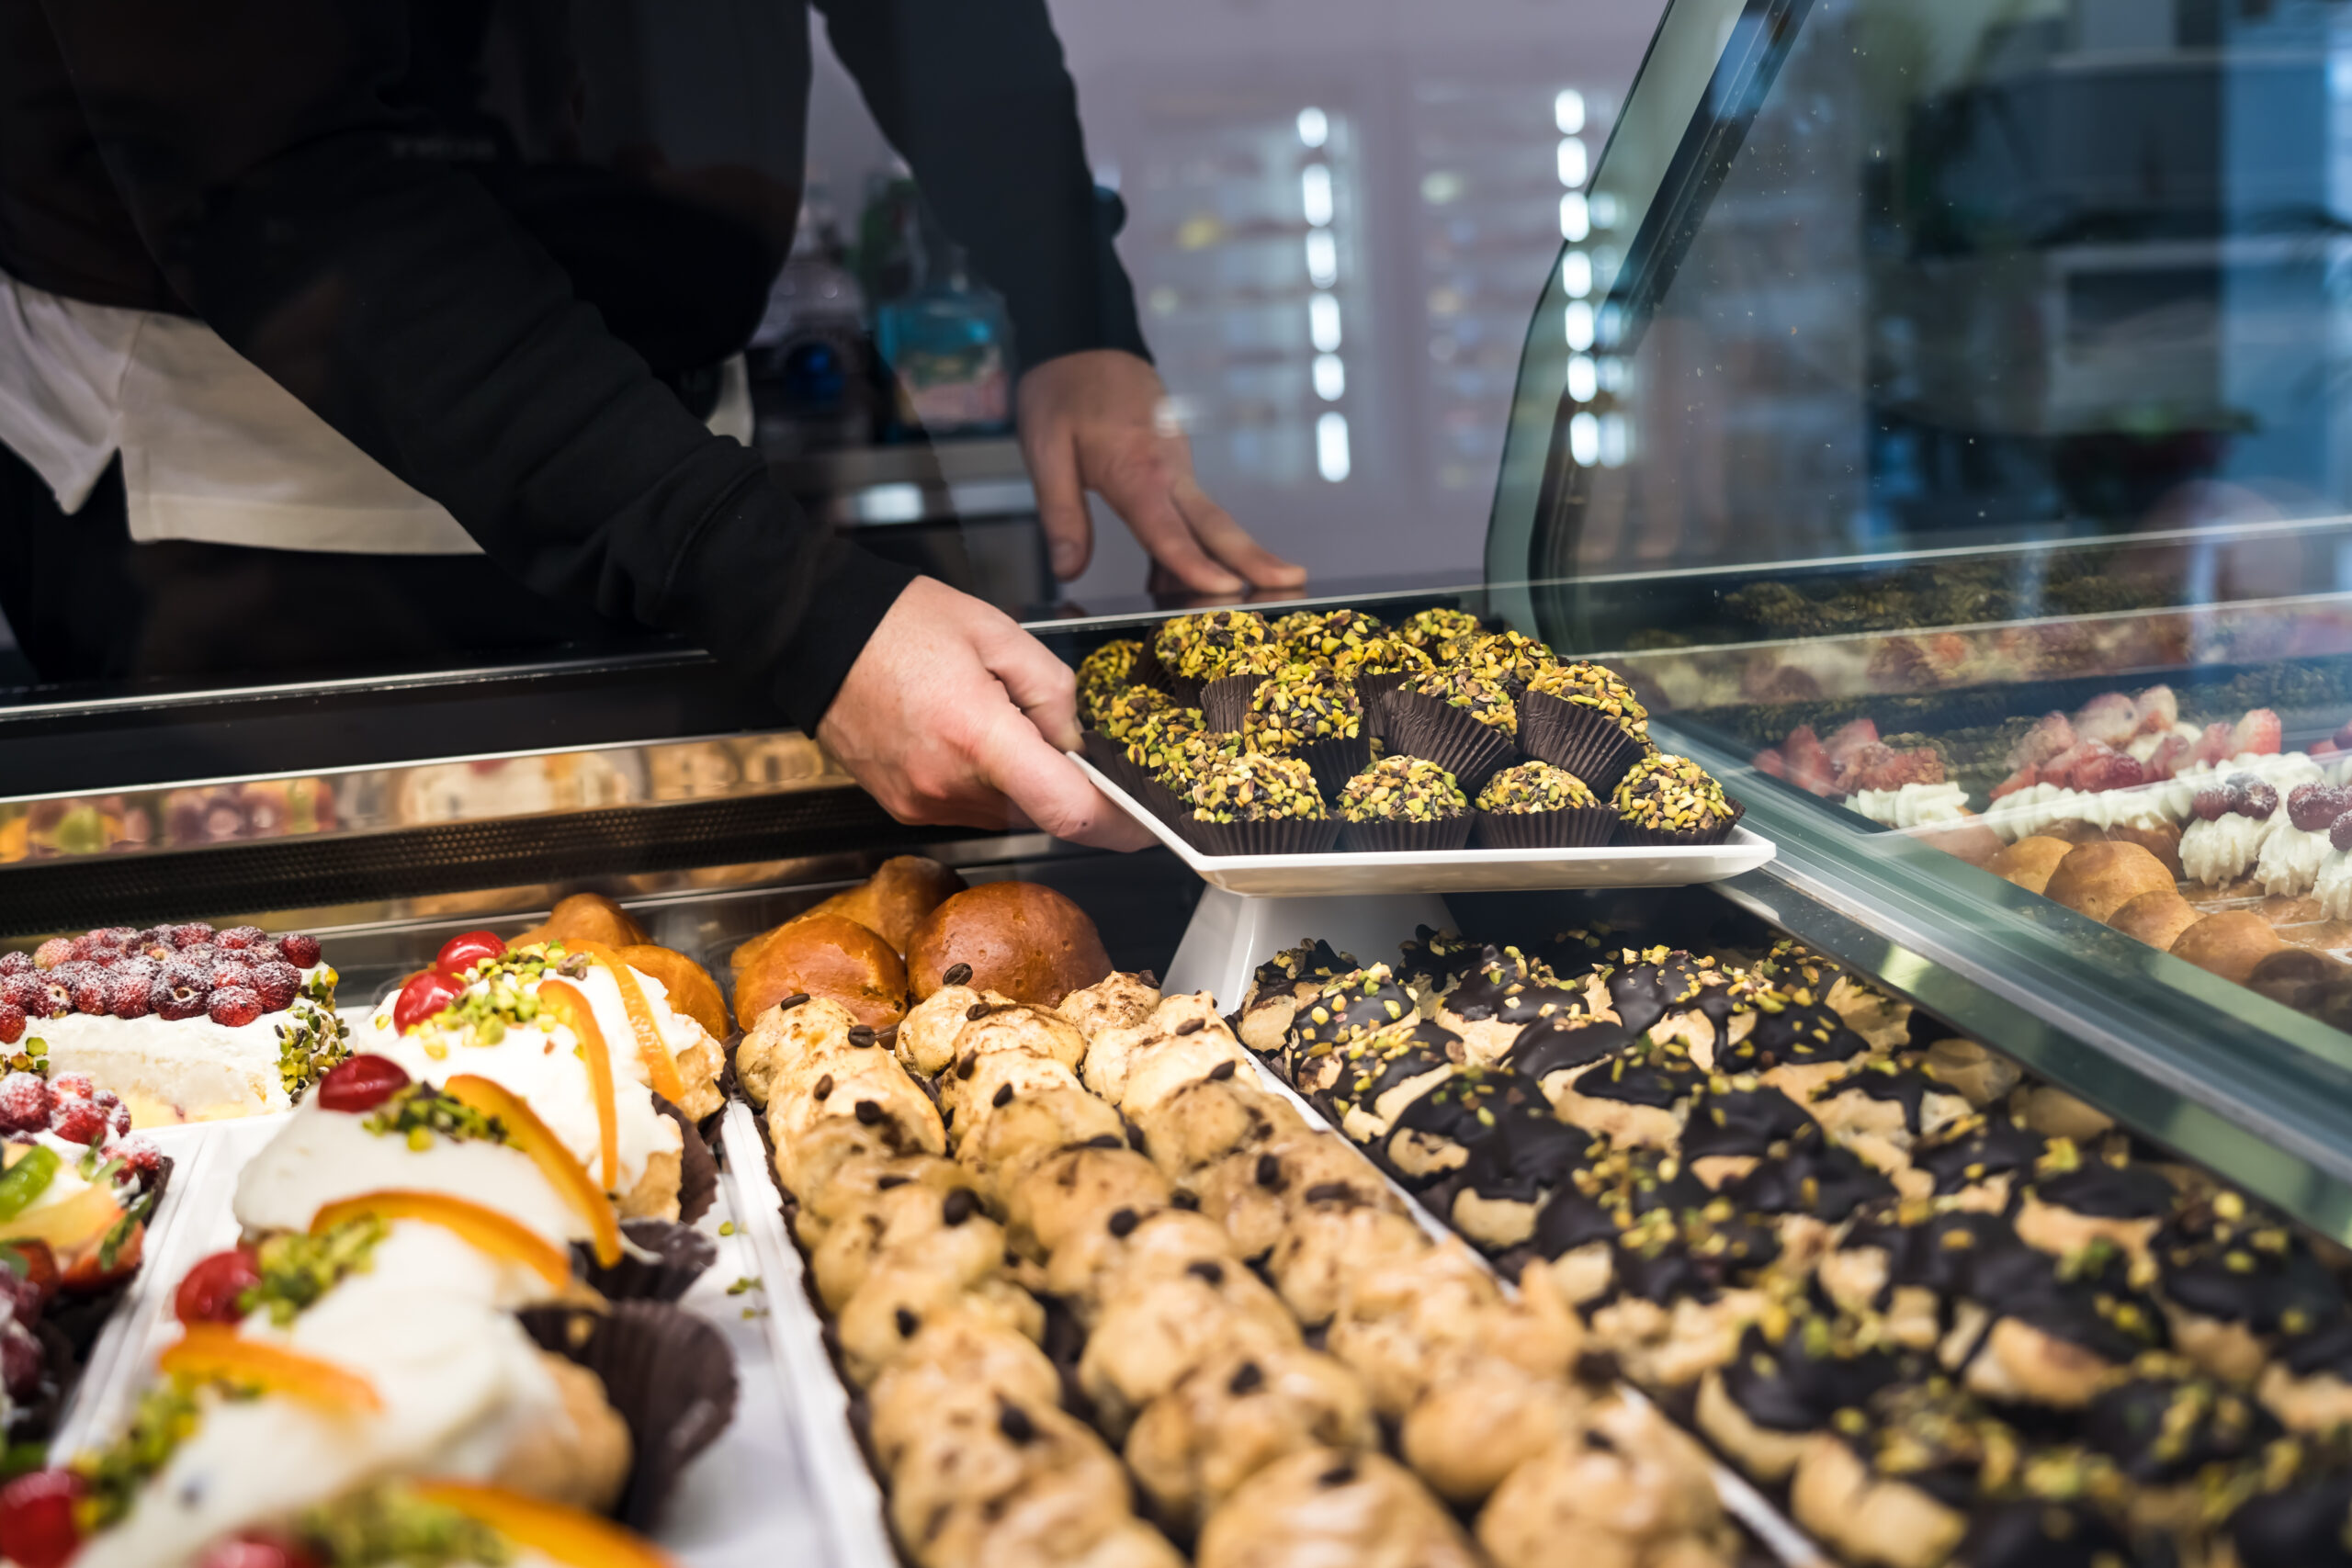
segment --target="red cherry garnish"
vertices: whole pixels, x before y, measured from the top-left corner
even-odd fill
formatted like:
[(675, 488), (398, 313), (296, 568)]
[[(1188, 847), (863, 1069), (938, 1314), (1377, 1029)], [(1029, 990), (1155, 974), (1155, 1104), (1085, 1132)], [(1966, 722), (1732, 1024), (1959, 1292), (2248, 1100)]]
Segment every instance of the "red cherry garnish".
[(336, 1066), (322, 1077), (316, 1092), (315, 1100), (322, 1110), (356, 1114), (372, 1111), (412, 1080), (399, 1064), (379, 1055), (357, 1055)]
[(395, 1005), (394, 1019), (397, 1030), (403, 1033), (445, 1010), (463, 992), (464, 987), (452, 978), (435, 971), (424, 971), (412, 977), (402, 987)]
[(455, 977), (478, 963), (503, 955), (507, 947), (501, 938), (486, 931), (472, 931), (455, 936), (443, 945), (436, 956), (435, 967), (439, 973)]
[(80, 1477), (68, 1470), (42, 1470), (21, 1475), (0, 1489), (0, 1552), (22, 1568), (62, 1568), (78, 1549), (79, 1538), (74, 1517), (74, 1504), (85, 1488)]
[(244, 1314), (238, 1303), (241, 1293), (260, 1282), (256, 1254), (243, 1247), (214, 1253), (197, 1263), (183, 1279), (175, 1294), (175, 1314), (182, 1324), (209, 1323), (236, 1324)]
[(247, 1536), (218, 1543), (198, 1561), (198, 1568), (317, 1568), (316, 1560), (293, 1543), (278, 1538), (264, 1536)]

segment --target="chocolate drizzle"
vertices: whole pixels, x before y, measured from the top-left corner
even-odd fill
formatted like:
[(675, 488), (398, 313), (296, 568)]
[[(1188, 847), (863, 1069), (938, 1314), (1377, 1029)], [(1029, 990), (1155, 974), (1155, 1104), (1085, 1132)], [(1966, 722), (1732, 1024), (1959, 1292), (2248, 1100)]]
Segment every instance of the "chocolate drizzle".
[(1322, 940), (1309, 938), (1295, 948), (1287, 949), (1258, 966), (1253, 975), (1252, 1000), (1277, 990), (1286, 991), (1301, 982), (1319, 982), (1330, 980), (1355, 968), (1354, 961), (1336, 952)]
[(1870, 1062), (1854, 1072), (1824, 1087), (1816, 1098), (1823, 1102), (1851, 1092), (1876, 1101), (1895, 1103), (1901, 1107), (1905, 1127), (1915, 1135), (1922, 1132), (1925, 1101), (1929, 1095), (1956, 1097), (1956, 1092), (1920, 1068), (1899, 1066), (1888, 1061)]
[(1337, 977), (1321, 988), (1312, 999), (1301, 1007), (1291, 1026), (1293, 1053), (1301, 1055), (1317, 1053), (1317, 1048), (1341, 1045), (1406, 1020), (1417, 1011), (1414, 998), (1385, 964), (1377, 964)]
[(1554, 1073), (1580, 1068), (1627, 1050), (1638, 1037), (1620, 1021), (1591, 1014), (1561, 1012), (1540, 1019), (1525, 1027), (1502, 1057), (1503, 1065), (1537, 1081)]
[(1416, 1078), (1461, 1066), (1464, 1057), (1461, 1038), (1432, 1021), (1394, 1026), (1336, 1049), (1340, 1061), (1338, 1076), (1324, 1094), (1333, 1107), (1343, 1111), (1350, 1105), (1377, 1116), (1377, 1102), (1390, 1091)]
[[(1856, 1060), (1869, 1053), (1869, 1043), (1825, 1004), (1781, 999), (1777, 1010), (1751, 995), (1741, 1003), (1757, 1013), (1757, 1023), (1743, 1040), (1729, 1047), (1729, 1061), (1722, 1065), (1741, 1072), (1762, 1071), (1777, 1066), (1814, 1066)], [(1777, 999), (1779, 993), (1766, 993)]]
[(1809, 1135), (1783, 1157), (1765, 1160), (1725, 1191), (1742, 1208), (1767, 1214), (1803, 1214), (1832, 1224), (1840, 1222), (1865, 1204), (1892, 1199), (1896, 1191), (1891, 1180), (1843, 1146)]
[(1648, 1044), (1586, 1070), (1572, 1081), (1573, 1092), (1581, 1097), (1665, 1109), (1688, 1099), (1705, 1083), (1705, 1076), (1680, 1046)]
[(1553, 1120), (1543, 1098), (1532, 1084), (1506, 1070), (1466, 1067), (1415, 1100), (1396, 1118), (1390, 1135), (1392, 1141), (1409, 1133), (1422, 1145), (1455, 1145), (1464, 1151), (1466, 1164), (1484, 1145), (1500, 1137), (1505, 1123), (1536, 1114)]
[(2253, 1497), (2233, 1516), (2228, 1528), (2243, 1568), (2352, 1568), (2352, 1540), (2346, 1540), (2346, 1518), (2352, 1515), (2352, 1472), (2342, 1472), (2297, 1482), (2280, 1489)]
[(2178, 1306), (2197, 1315), (2244, 1325), (2261, 1334), (2299, 1334), (2345, 1320), (2346, 1305), (2343, 1289), (2308, 1247), (2281, 1226), (2258, 1228), (2231, 1227), (2222, 1233), (2188, 1237), (2170, 1229), (2160, 1234), (2154, 1247), (2165, 1294)]
[(2115, 1565), (2152, 1561), (2138, 1553), (2118, 1527), (2086, 1503), (2036, 1498), (2002, 1503), (1980, 1514), (1953, 1561), (1977, 1568), (2111, 1568)]
[(1780, 1089), (1747, 1079), (1714, 1078), (1701, 1085), (1692, 1098), (1690, 1114), (1681, 1136), (1680, 1152), (1687, 1162), (1711, 1156), (1764, 1156), (1774, 1147), (1818, 1126), (1810, 1115)]
[(2188, 1479), (2207, 1466), (2251, 1459), (2281, 1432), (2278, 1421), (2249, 1396), (2220, 1385), (2210, 1378), (2167, 1369), (2127, 1380), (2097, 1394), (2085, 1411), (2081, 1425), (2082, 1438), (2092, 1448), (2115, 1461), (2124, 1474), (2143, 1485), (2167, 1485)]
[(2095, 1157), (2072, 1169), (2039, 1178), (2031, 1190), (2043, 1202), (2084, 1215), (2105, 1219), (2141, 1220), (2170, 1216), (2178, 1202), (2177, 1189), (2162, 1174), (2146, 1167), (2128, 1164), (2118, 1166)]
[(1910, 1155), (1915, 1166), (1933, 1176), (1938, 1195), (1951, 1195), (1988, 1178), (2030, 1168), (2046, 1154), (2049, 1140), (2005, 1114), (1966, 1122), (1936, 1141), (1915, 1148)]
[(1777, 1344), (1769, 1339), (1760, 1325), (1750, 1325), (1743, 1336), (1737, 1355), (1721, 1370), (1724, 1393), (1756, 1425), (1782, 1433), (1819, 1430), (1838, 1410), (1859, 1407), (1902, 1374), (1902, 1359), (1887, 1348), (1859, 1345), (1827, 1318), (1808, 1314), (1791, 1323)]
[(1490, 1021), (1524, 1026), (1555, 1014), (1582, 1010), (1584, 993), (1558, 986), (1542, 964), (1529, 961), (1517, 948), (1487, 947), (1476, 968), (1467, 973), (1446, 998), (1440, 1013), (1470, 1023)]

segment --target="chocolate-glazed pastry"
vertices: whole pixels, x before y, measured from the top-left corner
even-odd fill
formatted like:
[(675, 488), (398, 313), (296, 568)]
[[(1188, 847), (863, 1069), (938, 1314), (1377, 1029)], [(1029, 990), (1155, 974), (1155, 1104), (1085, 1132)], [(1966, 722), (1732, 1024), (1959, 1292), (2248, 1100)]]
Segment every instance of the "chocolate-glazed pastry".
[(1791, 1309), (1775, 1305), (1743, 1334), (1736, 1355), (1721, 1369), (1708, 1372), (1700, 1385), (1695, 1421), (1720, 1450), (1751, 1478), (1770, 1483), (1783, 1481), (1794, 1471), (1812, 1435), (1825, 1431), (1838, 1410), (1859, 1409), (1905, 1371), (1904, 1359), (1870, 1318), (1821, 1313), (1800, 1300)]
[(1790, 989), (1753, 974), (1738, 988), (1735, 1005), (1748, 1021), (1738, 1040), (1727, 1046), (1721, 1065), (1726, 1070), (1757, 1074), (1803, 1104), (1816, 1091), (1845, 1075), (1871, 1054), (1869, 1043), (1814, 992), (1803, 987)]
[(1806, 1447), (1792, 1482), (1791, 1504), (1796, 1521), (1844, 1559), (1892, 1568), (1939, 1568), (1967, 1533), (1970, 1510), (1987, 1491), (2017, 1473), (2020, 1461), (2018, 1435), (1947, 1381), (1938, 1378), (1917, 1383), (1896, 1383), (1878, 1391), (1861, 1410), (1839, 1412), (1831, 1431)]
[(1615, 1018), (1579, 1012), (1558, 1012), (1535, 1021), (1522, 1029), (1503, 1056), (1501, 1065), (1527, 1077), (1548, 1094), (1588, 1067), (1630, 1049), (1638, 1037)]
[(2301, 1434), (2325, 1434), (2352, 1427), (2352, 1317), (2339, 1317), (2309, 1332), (2286, 1338), (2277, 1346), (2276, 1358), (2262, 1371), (2257, 1389), (2266, 1406), (2289, 1428)]
[(2178, 1191), (2159, 1171), (2132, 1160), (2126, 1148), (2115, 1144), (2094, 1155), (2064, 1138), (2052, 1140), (2023, 1191), (2015, 1222), (2020, 1239), (2055, 1257), (2071, 1256), (2094, 1241), (2104, 1240), (2136, 1258), (2144, 1258), (2158, 1229), (2179, 1207)]
[(1283, 1054), (1282, 1073), (1300, 1092), (1312, 1096), (1331, 1087), (1341, 1068), (1334, 1049), (1414, 1017), (1417, 1011), (1416, 1000), (1385, 964), (1377, 964), (1334, 977), (1296, 1010)]
[(1436, 1018), (1463, 1038), (1470, 1063), (1481, 1066), (1497, 1065), (1528, 1026), (1549, 1017), (1578, 1011), (1584, 1003), (1581, 993), (1555, 983), (1548, 969), (1516, 948), (1486, 946), (1477, 965), (1464, 976), (1438, 1005)]
[(1933, 1348), (1944, 1336), (1946, 1302), (1966, 1293), (1977, 1259), (2003, 1250), (2023, 1250), (2007, 1222), (1997, 1215), (1960, 1212), (1938, 1213), (1927, 1200), (1906, 1200), (1897, 1204), (1865, 1207), (1834, 1249), (1819, 1259), (1815, 1271), (1816, 1283), (1843, 1311), (1879, 1313), (1899, 1343), (1915, 1349)]
[(1922, 1139), (1937, 1136), (1973, 1113), (1968, 1102), (1923, 1071), (1881, 1058), (1862, 1062), (1850, 1072), (1816, 1090), (1807, 1105), (1825, 1128), (1900, 1184), (1909, 1170), (1909, 1150)]
[(1596, 1142), (1590, 1164), (1576, 1167), (1539, 1211), (1531, 1240), (1532, 1250), (1568, 1300), (1580, 1304), (1605, 1295), (1613, 1288), (1615, 1243), (1620, 1233), (1642, 1216), (1653, 1213), (1703, 1209), (1714, 1196), (1684, 1168), (1677, 1156), (1642, 1149), (1613, 1148)]
[(1819, 1126), (1806, 1111), (1781, 1091), (1750, 1076), (1728, 1077), (1718, 1074), (1711, 1077), (1692, 1095), (1679, 1149), (1687, 1166), (1710, 1188), (1719, 1190), (1752, 1172), (1766, 1156), (1786, 1152), (1789, 1144), (1808, 1130), (1818, 1135)]
[(1400, 943), (1401, 962), (1397, 971), (1406, 985), (1423, 999), (1425, 1010), (1433, 1010), (1431, 1004), (1453, 987), (1460, 979), (1478, 967), (1487, 947), (1453, 931), (1435, 931), (1425, 925), (1419, 925), (1413, 937)]
[(1408, 1105), (1396, 1115), (1393, 1129), (1376, 1147), (1401, 1179), (1412, 1185), (1425, 1185), (1466, 1168), (1476, 1148), (1494, 1137), (1506, 1119), (1543, 1110), (1542, 1099), (1532, 1086), (1506, 1070), (1465, 1066)]
[(2151, 1248), (2158, 1269), (2160, 1295), (2177, 1348), (2217, 1376), (2245, 1383), (2259, 1377), (2272, 1348), (2281, 1338), (2301, 1335), (2345, 1316), (2347, 1305), (2342, 1285), (2283, 1222), (2249, 1205), (2240, 1194), (2224, 1190), (2185, 1211), (2158, 1233)]
[(1705, 1075), (1681, 1044), (1645, 1042), (1565, 1079), (1547, 1098), (1559, 1116), (1618, 1144), (1671, 1150), (1677, 1145), (1690, 1099), (1705, 1081)]
[(1636, 1384), (1654, 1389), (1686, 1389), (1733, 1358), (1741, 1331), (1766, 1311), (1767, 1294), (1759, 1288), (1780, 1257), (1777, 1235), (1768, 1223), (1732, 1213), (1730, 1203), (1719, 1200), (1701, 1210), (1654, 1211), (1620, 1234), (1612, 1250), (1613, 1295), (1589, 1312), (1593, 1337), (1611, 1352)]
[(2218, 1382), (2177, 1355), (2159, 1352), (2144, 1355), (2102, 1387), (2083, 1412), (2078, 1428), (2086, 1448), (2112, 1461), (2123, 1476), (2140, 1490), (2130, 1505), (2133, 1517), (2144, 1527), (2177, 1530), (2194, 1527), (2200, 1501), (2227, 1481), (2224, 1472), (2256, 1459), (2282, 1432), (2278, 1424), (2252, 1396)]
[(2164, 1321), (2155, 1303), (2133, 1286), (2132, 1267), (2121, 1252), (2102, 1241), (2064, 1260), (2052, 1258), (2028, 1247), (1985, 1249), (1971, 1264), (1966, 1294), (1951, 1305), (1951, 1326), (1939, 1348), (1939, 1359), (1974, 1393), (1996, 1402), (2064, 1410), (2080, 1409), (2089, 1402), (2106, 1374), (2165, 1343)]
[(1993, 1505), (1981, 1510), (1951, 1560), (1952, 1568), (2120, 1568), (2128, 1563), (2170, 1561), (2143, 1555), (2142, 1541), (2126, 1532), (2105, 1511), (2084, 1500), (2030, 1497)]
[(1463, 1069), (1463, 1041), (1439, 1023), (1410, 1018), (1334, 1049), (1340, 1070), (1317, 1099), (1352, 1142), (1370, 1145), (1386, 1137), (1398, 1116), (1415, 1101)]
[(1812, 1267), (1828, 1253), (1836, 1235), (1835, 1228), (1867, 1204), (1886, 1202), (1896, 1195), (1892, 1182), (1848, 1149), (1826, 1140), (1816, 1129), (1798, 1135), (1786, 1154), (1761, 1161), (1754, 1169), (1724, 1190), (1741, 1210), (1772, 1218), (1785, 1256)]
[(2048, 1140), (2000, 1110), (1959, 1122), (1935, 1137), (1916, 1143), (1910, 1153), (1912, 1166), (1930, 1178), (1933, 1196), (1951, 1199), (1957, 1207), (1993, 1213), (2007, 1213), (2021, 1176), (2029, 1179), (2031, 1169), (2048, 1152)]
[(2314, 1464), (2290, 1479), (2269, 1483), (2241, 1505), (2228, 1520), (2225, 1534), (2234, 1550), (2236, 1568), (2352, 1568), (2352, 1469)]
[(1538, 1094), (1520, 1093), (1491, 1098), (1487, 1103), (1498, 1118), (1489, 1134), (1475, 1143), (1456, 1185), (1448, 1213), (1454, 1229), (1483, 1250), (1497, 1251), (1529, 1241), (1550, 1195), (1600, 1147), (1589, 1133), (1557, 1119)]
[(1888, 995), (1861, 976), (1791, 939), (1779, 940), (1753, 970), (1761, 978), (1787, 993), (1809, 993), (1809, 998), (1827, 1005), (1846, 1024), (1878, 1049), (1889, 1050), (1911, 1042), (1922, 1020), (1932, 1024), (1908, 1004)]
[(1731, 1021), (1737, 1009), (1733, 976), (1712, 959), (1660, 945), (1639, 950), (1623, 947), (1604, 957), (1586, 975), (1566, 981), (1584, 988), (1588, 1010), (1616, 1018), (1636, 1035), (1661, 1030), (1683, 1039), (1704, 1066), (1715, 1066), (1714, 1055), (1731, 1042)]
[(1340, 953), (1320, 940), (1311, 938), (1279, 953), (1257, 968), (1243, 1004), (1238, 1035), (1252, 1051), (1270, 1056), (1279, 1053), (1299, 1009), (1329, 982), (1359, 967), (1352, 957)]

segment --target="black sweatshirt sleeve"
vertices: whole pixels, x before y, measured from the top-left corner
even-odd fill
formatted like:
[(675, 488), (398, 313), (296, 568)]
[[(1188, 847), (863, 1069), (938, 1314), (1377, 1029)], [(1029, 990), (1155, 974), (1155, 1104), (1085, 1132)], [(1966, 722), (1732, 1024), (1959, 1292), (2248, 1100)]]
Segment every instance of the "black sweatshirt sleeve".
[(1147, 357), (1131, 286), (1111, 243), (1116, 226), (1097, 200), (1081, 136), (1075, 91), (1043, 0), (817, 0), (835, 51), (857, 81), (875, 118), (908, 163), (946, 230), (969, 249), (976, 272), (1007, 299), (1024, 366), (1083, 349), (1119, 348)]
[(760, 456), (704, 428), (573, 293), (564, 274), (471, 176), (447, 168), (381, 98), (406, 60), (402, 6), (374, 0), (42, 0), (50, 23), (109, 174), (175, 291), (225, 340), (394, 474), (448, 509), (493, 558), (536, 590), (684, 635), (760, 681), (794, 721), (813, 728), (876, 625), (914, 574), (833, 538), (770, 482)]

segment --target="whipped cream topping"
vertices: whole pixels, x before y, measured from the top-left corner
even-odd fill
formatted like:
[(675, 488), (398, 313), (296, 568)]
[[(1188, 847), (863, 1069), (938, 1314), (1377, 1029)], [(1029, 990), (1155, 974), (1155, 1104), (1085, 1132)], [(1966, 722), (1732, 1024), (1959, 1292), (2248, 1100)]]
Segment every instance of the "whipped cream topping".
[(2326, 918), (2341, 920), (2352, 919), (2352, 856), (2331, 848), (2315, 876), (2313, 890)]
[(330, 1203), (374, 1190), (404, 1190), (435, 1192), (465, 1199), (505, 1214), (558, 1245), (590, 1237), (587, 1224), (562, 1199), (527, 1154), (502, 1144), (436, 1136), (422, 1150), (412, 1147), (405, 1134), (368, 1132), (366, 1117), (304, 1105), (240, 1171), (232, 1209), (244, 1232), (306, 1231), (319, 1210)]
[(2334, 851), (2326, 831), (2308, 831), (2296, 828), (2285, 818), (2282, 805), (2280, 817), (2260, 850), (2254, 874), (2267, 895), (2296, 896), (2312, 891), (2324, 861)]
[(1960, 784), (1949, 782), (1938, 784), (1906, 784), (1893, 791), (1861, 790), (1846, 798), (1848, 807), (1871, 819), (1899, 829), (1917, 828), (1962, 820), (1967, 817), (1967, 793)]
[(2192, 819), (2183, 832), (2180, 850), (2184, 870), (2189, 878), (2210, 886), (2218, 886), (2245, 874), (2257, 863), (2262, 851), (2276, 828), (2286, 823), (2284, 804), (2270, 818), (2258, 819), (2230, 812), (2212, 821)]
[(27, 1036), (46, 1042), (51, 1072), (82, 1072), (131, 1107), (134, 1127), (145, 1127), (282, 1111), (292, 1103), (281, 1069), (288, 1029), (332, 1035), (336, 1026), (330, 1002), (322, 1006), (306, 990), (322, 965), (302, 971), (305, 990), (287, 1008), (232, 1027), (202, 1016), (169, 1021), (153, 1013), (135, 1019), (81, 1013), (28, 1021)]
[[(498, 1041), (485, 1044), (472, 1025), (447, 1031), (429, 1021), (402, 1035), (392, 1022), (395, 997), (387, 997), (354, 1033), (353, 1051), (390, 1057), (417, 1080), (437, 1084), (455, 1075), (472, 1074), (492, 1079), (523, 1100), (593, 1173), (600, 1161), (600, 1127), (589, 1075), (573, 1032), (544, 1011), (529, 1021), (506, 1026)], [(677, 1125), (657, 1110), (617, 983), (601, 965), (591, 965), (583, 976), (567, 981), (584, 995), (613, 1064), (619, 1163), (617, 1192), (628, 1194), (640, 1182), (653, 1155), (679, 1152), (683, 1142)], [(650, 1008), (667, 1042), (680, 1021), (698, 1035), (698, 1026), (668, 1010), (665, 991), (640, 974)], [(477, 980), (473, 991), (487, 991), (489, 983)]]

